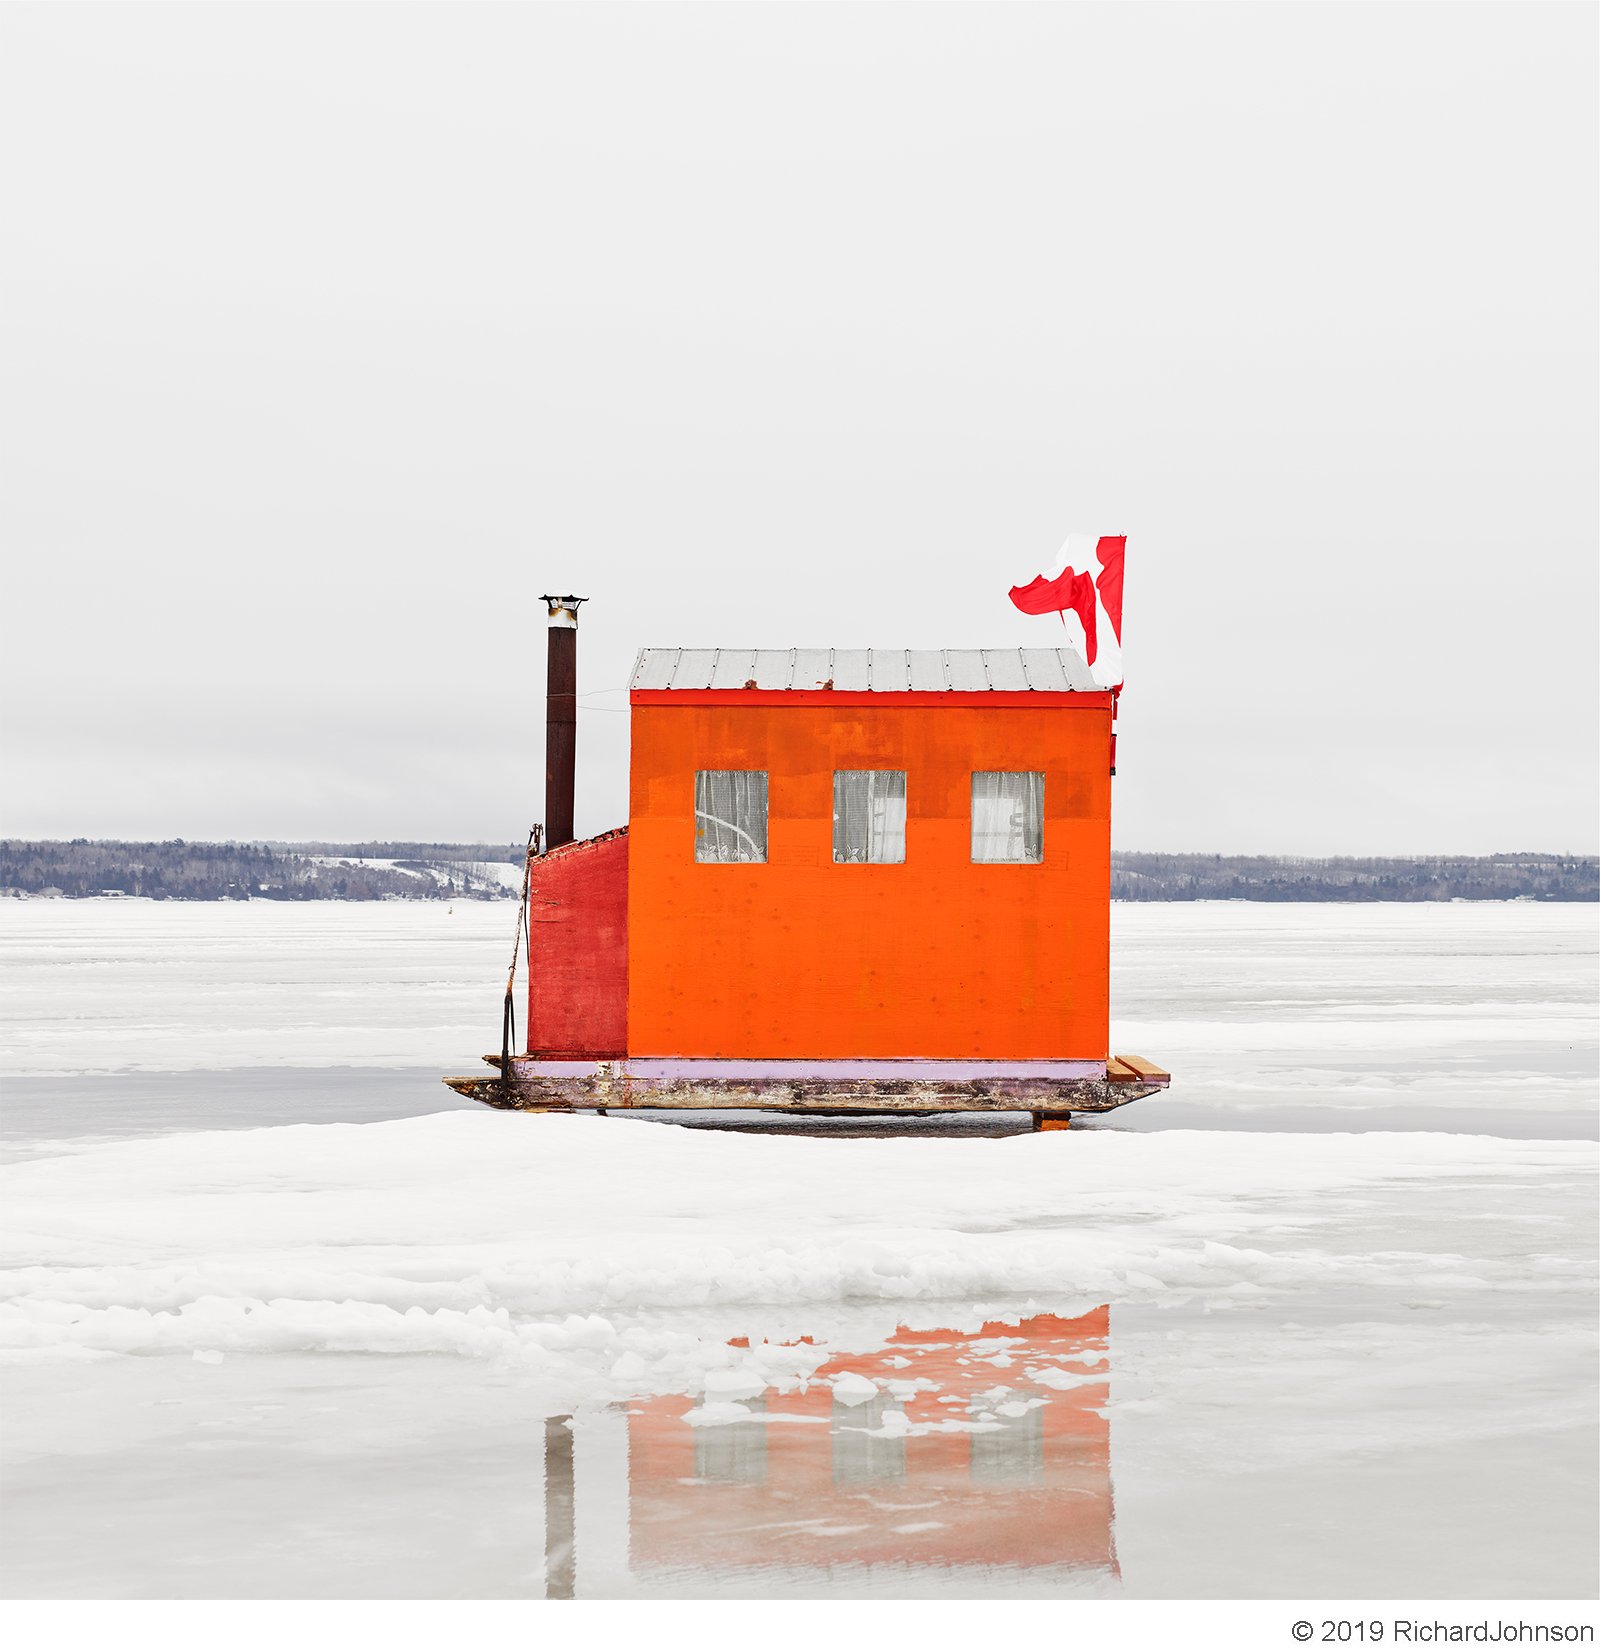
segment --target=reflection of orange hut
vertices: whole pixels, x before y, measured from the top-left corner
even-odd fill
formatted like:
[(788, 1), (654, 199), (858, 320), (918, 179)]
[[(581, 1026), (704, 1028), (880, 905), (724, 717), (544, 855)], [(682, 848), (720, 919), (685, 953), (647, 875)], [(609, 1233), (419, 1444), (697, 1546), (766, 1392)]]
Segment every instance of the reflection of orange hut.
[(989, 1323), (975, 1336), (902, 1330), (875, 1353), (837, 1356), (819, 1368), (804, 1391), (746, 1396), (711, 1419), (698, 1399), (677, 1396), (638, 1401), (629, 1410), (630, 1566), (637, 1581), (654, 1571), (737, 1572), (758, 1568), (795, 1574), (865, 1567), (1071, 1571), (1089, 1577), (1116, 1577), (1107, 1403), (1109, 1308), (1071, 1320), (1040, 1315), (1019, 1325)]

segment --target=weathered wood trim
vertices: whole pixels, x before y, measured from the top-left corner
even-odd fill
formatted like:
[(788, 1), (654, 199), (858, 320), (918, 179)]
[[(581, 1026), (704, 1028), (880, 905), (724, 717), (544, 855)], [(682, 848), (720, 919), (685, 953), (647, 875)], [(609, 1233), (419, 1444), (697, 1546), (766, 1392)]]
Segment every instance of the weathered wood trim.
[(1170, 1083), (1170, 1073), (1142, 1057), (1131, 1055), (1118, 1055), (1113, 1058), (1119, 1065), (1135, 1074), (1138, 1079), (1163, 1085)]
[(999, 1072), (971, 1078), (871, 1077), (837, 1074), (796, 1077), (676, 1077), (639, 1072), (627, 1062), (552, 1062), (513, 1058), (509, 1084), (500, 1077), (457, 1077), (444, 1079), (456, 1092), (500, 1109), (533, 1110), (650, 1109), (685, 1110), (752, 1110), (921, 1114), (956, 1111), (1104, 1112), (1161, 1090), (1167, 1081), (1108, 1075), (1057, 1078)]

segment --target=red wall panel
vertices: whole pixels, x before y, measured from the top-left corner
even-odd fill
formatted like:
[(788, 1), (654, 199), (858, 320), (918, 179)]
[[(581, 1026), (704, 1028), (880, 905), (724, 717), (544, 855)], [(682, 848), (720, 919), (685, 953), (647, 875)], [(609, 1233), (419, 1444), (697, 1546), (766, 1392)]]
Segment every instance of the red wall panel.
[(533, 860), (529, 889), (529, 1052), (558, 1056), (622, 1057), (627, 1045), (628, 919), (628, 836), (624, 830), (565, 845)]

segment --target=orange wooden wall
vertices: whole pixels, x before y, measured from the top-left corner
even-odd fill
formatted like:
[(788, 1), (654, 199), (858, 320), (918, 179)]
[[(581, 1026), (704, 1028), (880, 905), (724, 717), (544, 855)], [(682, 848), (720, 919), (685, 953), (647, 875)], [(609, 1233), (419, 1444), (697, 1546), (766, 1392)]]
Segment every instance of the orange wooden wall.
[[(856, 695), (666, 692), (632, 696), (628, 1043), (639, 1057), (1101, 1059), (1107, 1055), (1111, 695)], [(904, 769), (907, 773), (907, 859), (902, 865), (836, 865), (831, 860), (833, 772), (838, 768)], [(695, 770), (741, 768), (769, 772), (769, 861), (764, 864), (697, 864), (693, 856)], [(970, 775), (976, 769), (1045, 771), (1043, 864), (973, 865), (970, 858)]]

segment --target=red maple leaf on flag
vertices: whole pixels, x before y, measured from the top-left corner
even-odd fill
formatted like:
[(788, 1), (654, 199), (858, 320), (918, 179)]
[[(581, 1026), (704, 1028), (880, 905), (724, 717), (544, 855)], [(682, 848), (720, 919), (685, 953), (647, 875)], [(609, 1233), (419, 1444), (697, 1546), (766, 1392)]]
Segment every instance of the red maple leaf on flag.
[(1084, 629), (1087, 664), (1094, 665), (1098, 652), (1098, 612), (1102, 607), (1119, 646), (1121, 637), (1123, 570), (1126, 535), (1099, 537), (1095, 555), (1101, 566), (1097, 576), (1069, 565), (1053, 579), (1040, 574), (1027, 584), (1009, 589), (1010, 600), (1021, 612), (1034, 615), (1058, 612), (1064, 626), (1066, 611), (1076, 612)]
[(1087, 662), (1092, 665), (1097, 655), (1096, 599), (1094, 582), (1088, 573), (1074, 571), (1070, 566), (1054, 580), (1038, 574), (1028, 585), (1011, 588), (1009, 593), (1011, 601), (1022, 612), (1034, 615), (1058, 612), (1064, 626), (1066, 610), (1076, 611), (1082, 622), (1086, 641)]

